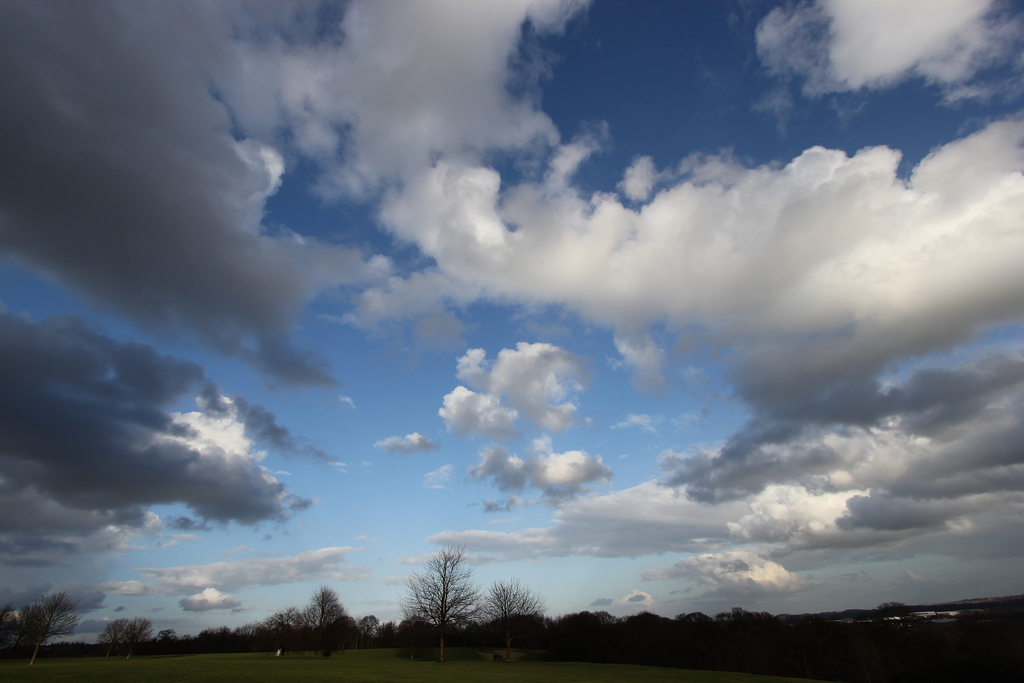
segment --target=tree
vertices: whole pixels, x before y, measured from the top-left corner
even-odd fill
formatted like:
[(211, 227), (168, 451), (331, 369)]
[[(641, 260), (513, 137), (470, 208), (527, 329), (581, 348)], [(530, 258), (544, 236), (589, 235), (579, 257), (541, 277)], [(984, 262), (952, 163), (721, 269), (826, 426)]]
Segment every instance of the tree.
[(472, 581), (472, 569), (468, 563), (465, 548), (448, 545), (437, 552), (424, 564), (424, 574), (412, 574), (407, 585), (407, 593), (401, 604), (403, 616), (412, 623), (421, 620), (431, 625), (439, 635), (439, 662), (444, 663), (444, 648), (445, 636), (452, 630), (470, 621), (476, 613), (479, 591)]
[(18, 630), (18, 614), (14, 607), (13, 603), (6, 603), (0, 610), (0, 650), (5, 649), (14, 643)]
[(911, 615), (911, 608), (902, 602), (882, 602), (873, 612), (873, 618), (878, 621), (898, 621)]
[(148, 618), (140, 617), (136, 617), (127, 621), (123, 633), (123, 638), (128, 647), (126, 659), (129, 659), (136, 645), (142, 642), (149, 640), (153, 634), (153, 628), (152, 621)]
[(361, 618), (358, 622), (358, 630), (362, 647), (370, 647), (373, 641), (377, 636), (379, 631), (380, 625), (378, 618), (374, 615), (368, 615)]
[(398, 644), (403, 647), (408, 648), (410, 655), (410, 659), (414, 659), (416, 650), (419, 647), (430, 640), (431, 634), (431, 625), (420, 619), (415, 620), (403, 619), (395, 630), (395, 639)]
[(524, 626), (531, 621), (541, 617), (546, 609), (543, 599), (521, 584), (517, 578), (510, 581), (498, 581), (493, 583), (484, 599), (482, 611), (489, 619), (495, 622), (504, 639), (506, 647), (505, 662), (511, 662), (511, 645), (513, 637), (519, 636)]
[(40, 596), (34, 603), (23, 609), (22, 618), (27, 636), (36, 643), (29, 665), (33, 664), (41, 645), (51, 638), (71, 634), (81, 618), (77, 612), (78, 601), (74, 601), (67, 592), (62, 591), (57, 593)]
[(328, 657), (335, 648), (347, 625), (347, 614), (336, 592), (327, 586), (320, 586), (313, 594), (309, 604), (304, 611), (304, 620), (311, 634), (314, 651)]
[(128, 619), (124, 618), (120, 618), (109, 622), (104, 630), (100, 633), (98, 638), (99, 642), (109, 645), (104, 659), (109, 659), (110, 653), (123, 640), (125, 629), (128, 623)]
[(395, 643), (397, 626), (393, 620), (380, 624), (377, 634), (379, 641), (379, 646), (385, 648), (390, 648), (395, 647)]
[(297, 649), (297, 645), (302, 641), (305, 616), (295, 607), (289, 607), (283, 610), (273, 613), (262, 622), (261, 626), (270, 646), (266, 649), (277, 650), (283, 652)]

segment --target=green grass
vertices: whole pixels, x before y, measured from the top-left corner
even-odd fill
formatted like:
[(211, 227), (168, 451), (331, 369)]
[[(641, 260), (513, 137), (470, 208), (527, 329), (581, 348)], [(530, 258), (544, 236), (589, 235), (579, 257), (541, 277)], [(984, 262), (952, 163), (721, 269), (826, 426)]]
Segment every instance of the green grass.
[(633, 683), (766, 683), (788, 681), (808, 681), (800, 679), (752, 676), (737, 673), (696, 671), (642, 666), (532, 661), (528, 656), (511, 664), (491, 662), (491, 654), (467, 648), (447, 648), (445, 665), (426, 659), (430, 651), (417, 652), (416, 660), (400, 656), (398, 650), (369, 650), (349, 651), (326, 658), (305, 654), (290, 654), (280, 657), (264, 654), (231, 654), (135, 657), (131, 659), (73, 658), (40, 659), (30, 667), (27, 660), (0, 660), (0, 681), (11, 683), (34, 681), (53, 683), (159, 683), (243, 681), (247, 683), (323, 682), (340, 683), (429, 683), (433, 682), (482, 683), (619, 683), (626, 681)]

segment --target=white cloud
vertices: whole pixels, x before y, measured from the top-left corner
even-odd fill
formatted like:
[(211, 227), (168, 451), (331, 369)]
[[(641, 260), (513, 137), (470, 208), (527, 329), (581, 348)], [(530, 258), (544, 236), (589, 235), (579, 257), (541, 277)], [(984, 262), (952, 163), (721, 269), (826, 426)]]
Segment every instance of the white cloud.
[(661, 462), (669, 484), (686, 487), (687, 494), (707, 501), (747, 496), (752, 511), (728, 526), (736, 537), (758, 542), (781, 542), (792, 548), (853, 547), (881, 542), (892, 543), (943, 533), (951, 542), (983, 525), (991, 508), (1012, 515), (1020, 511), (1024, 480), (1024, 463), (1013, 445), (1022, 437), (1018, 415), (1024, 402), (1024, 357), (1019, 353), (996, 352), (946, 367), (923, 366), (908, 370), (902, 379), (884, 384), (869, 379), (832, 387), (827, 394), (782, 406), (760, 408), (756, 416), (719, 448), (687, 453), (666, 452)]
[(500, 398), (490, 395), (476, 393), (463, 386), (458, 386), (443, 398), (443, 407), (437, 412), (445, 420), (449, 429), (459, 435), (477, 434), (501, 439), (513, 436), (518, 432), (514, 424), (518, 414), (515, 410), (500, 405)]
[(664, 352), (648, 334), (634, 334), (627, 335), (615, 335), (615, 346), (622, 356), (626, 364), (632, 367), (634, 372), (633, 384), (636, 389), (657, 395), (662, 393), (668, 385), (663, 374)]
[(775, 73), (794, 73), (806, 78), (805, 93), (815, 95), (836, 91), (889, 87), (908, 77), (916, 76), (941, 85), (962, 97), (967, 91), (959, 87), (984, 68), (1013, 59), (1019, 52), (1021, 28), (1015, 21), (1007, 21), (993, 10), (998, 6), (990, 0), (905, 0), (899, 3), (880, 0), (832, 0), (775, 8), (757, 28), (758, 53), (765, 64)]
[(200, 537), (194, 534), (170, 534), (162, 533), (158, 535), (157, 545), (162, 548), (174, 547), (183, 543), (199, 541)]
[(613, 606), (617, 608), (624, 608), (634, 612), (643, 611), (652, 611), (657, 609), (658, 605), (658, 601), (649, 593), (635, 589), (631, 589), (629, 593), (619, 598), (607, 602), (607, 606)]
[(232, 609), (239, 608), (242, 603), (230, 595), (222, 593), (215, 588), (209, 587), (199, 593), (179, 600), (179, 605), (183, 611), (197, 612), (201, 612), (213, 610)]
[(423, 485), (427, 488), (438, 489), (445, 489), (450, 481), (455, 468), (450, 464), (445, 464), (437, 469), (428, 473), (424, 477)]
[(648, 156), (643, 156), (636, 159), (627, 169), (619, 187), (628, 199), (636, 201), (644, 201), (648, 200), (658, 177), (657, 171), (652, 158)]
[(540, 428), (558, 432), (567, 430), (575, 421), (576, 405), (569, 399), (589, 382), (589, 370), (584, 360), (573, 354), (552, 344), (519, 342), (515, 349), (502, 349), (493, 363), (487, 363), (484, 349), (471, 349), (457, 362), (457, 376), (496, 400), (505, 399), (512, 408), (537, 424)]
[(480, 462), (468, 468), (469, 473), (476, 479), (480, 480), (491, 479), (500, 491), (522, 491), (529, 481), (530, 475), (524, 460), (514, 455), (510, 455), (506, 449), (500, 446), (492, 444), (479, 453)]
[(748, 600), (764, 597), (789, 594), (813, 588), (820, 584), (789, 571), (778, 563), (746, 550), (734, 550), (721, 553), (706, 553), (698, 556), (683, 558), (671, 567), (649, 568), (642, 573), (646, 580), (661, 580), (683, 578), (691, 579), (709, 587), (706, 595), (737, 600)]
[(187, 436), (163, 436), (160, 438), (186, 444), (210, 457), (222, 458), (229, 461), (260, 462), (266, 457), (266, 451), (253, 451), (251, 439), (246, 435), (245, 424), (238, 419), (233, 403), (230, 398), (221, 395), (220, 399), (229, 409), (222, 413), (203, 412), (171, 413), (176, 424), (187, 426), (187, 430), (179, 430)]
[(359, 549), (349, 547), (328, 547), (284, 557), (255, 558), (199, 565), (159, 568), (142, 568), (134, 570), (146, 578), (146, 582), (135, 581), (115, 582), (99, 586), (105, 592), (136, 595), (159, 594), (169, 595), (184, 594), (215, 588), (221, 591), (234, 591), (253, 586), (276, 585), (320, 579), (339, 580), (354, 580), (367, 577), (368, 568), (347, 565), (347, 556)]
[(564, 431), (574, 424), (577, 406), (569, 399), (582, 389), (589, 380), (589, 370), (583, 359), (552, 344), (519, 342), (515, 349), (502, 349), (495, 361), (488, 363), (484, 349), (470, 349), (457, 360), (457, 377), (483, 393), (460, 386), (445, 396), (439, 414), (448, 424), (448, 428), (460, 435), (477, 434), (499, 439), (516, 435), (515, 421), (521, 413), (541, 428), (557, 432)]
[(427, 437), (416, 432), (413, 432), (402, 437), (394, 436), (388, 437), (375, 443), (374, 447), (379, 448), (391, 453), (409, 454), (439, 449), (441, 445), (432, 441)]
[[(880, 146), (852, 154), (812, 147), (785, 165), (745, 168), (726, 158), (690, 159), (686, 176), (634, 211), (604, 193), (585, 199), (567, 193), (554, 197), (530, 183), (509, 189), (499, 207), (496, 176), (484, 186), (463, 185), (440, 223), (427, 211), (409, 212), (410, 236), (437, 260), (437, 270), (421, 276), (455, 302), (468, 302), (483, 293), (512, 302), (564, 304), (594, 322), (615, 326), (621, 353), (638, 369), (638, 381), (658, 390), (663, 353), (641, 330), (660, 320), (674, 330), (697, 329), (695, 343), (731, 351), (725, 362), (733, 380), (791, 392), (856, 372), (871, 373), (908, 354), (920, 354), (968, 338), (979, 327), (1024, 316), (1024, 302), (1012, 294), (1024, 289), (1024, 276), (1016, 265), (1024, 256), (1024, 238), (1014, 226), (1024, 207), (1023, 122), (1003, 121), (937, 149), (916, 167), (909, 183), (897, 177), (900, 153)], [(407, 286), (370, 289), (368, 296), (377, 302), (423, 292), (412, 279)], [(561, 425), (559, 416), (533, 401), (534, 412)], [(452, 235), (453, 247), (437, 248), (434, 235)]]
[(727, 524), (731, 534), (737, 538), (757, 543), (783, 542), (798, 546), (817, 536), (836, 533), (836, 521), (845, 511), (848, 499), (853, 495), (868, 492), (846, 490), (812, 493), (802, 486), (786, 485), (773, 485), (748, 500), (751, 511), (735, 521)]
[(240, 51), (240, 68), (250, 75), (249, 81), (229, 82), (225, 97), (242, 110), (241, 126), (268, 135), (272, 126), (282, 120), (290, 125), (301, 151), (322, 165), (321, 191), (326, 194), (346, 193), (360, 195), (395, 177), (408, 180), (431, 165), (435, 155), (468, 155), (474, 150), (519, 148), (539, 139), (553, 145), (559, 137), (549, 117), (534, 107), (529, 92), (514, 98), (506, 86), (516, 76), (527, 82), (541, 66), (515, 59), (524, 22), (529, 20), (538, 32), (556, 32), (585, 4), (580, 2), (526, 0), (498, 3), (433, 3), (355, 2), (347, 6), (341, 27), (345, 41), (308, 44), (297, 41), (255, 42)]
[[(592, 457), (581, 451), (570, 451), (563, 453), (551, 453), (549, 440), (538, 440), (533, 448), (542, 450), (530, 454), (524, 459), (508, 453), (506, 449), (496, 445), (489, 446), (480, 453), (480, 462), (467, 470), (477, 480), (491, 480), (499, 490), (521, 492), (528, 486), (540, 489), (545, 502), (556, 504), (569, 500), (589, 491), (583, 484), (596, 483), (609, 483), (613, 471), (603, 463), (600, 456)], [(492, 504), (491, 509), (504, 509)], [(527, 502), (516, 499), (516, 504)], [(511, 503), (503, 508), (511, 508)]]
[(598, 557), (631, 557), (668, 552), (699, 552), (731, 541), (726, 524), (747, 512), (748, 507), (744, 503), (733, 502), (710, 506), (694, 502), (655, 481), (638, 486), (598, 496), (583, 497), (565, 503), (554, 512), (551, 526), (511, 532), (487, 530), (447, 531), (431, 536), (428, 542), (465, 544), (471, 551), (486, 552), (511, 559), (580, 555)]
[(657, 429), (656, 425), (662, 422), (664, 418), (660, 415), (629, 414), (626, 418), (615, 424), (612, 428), (637, 428), (653, 434), (657, 434)]
[(532, 479), (535, 486), (542, 489), (547, 497), (558, 500), (575, 496), (583, 490), (582, 483), (608, 483), (612, 475), (611, 469), (603, 464), (600, 456), (588, 456), (585, 452), (573, 450), (562, 453), (551, 453), (540, 455), (532, 462)]
[(558, 146), (553, 151), (545, 181), (546, 190), (554, 195), (568, 191), (571, 187), (570, 182), (572, 177), (583, 162), (602, 147), (609, 134), (607, 124), (601, 123), (596, 130), (579, 135), (570, 143)]

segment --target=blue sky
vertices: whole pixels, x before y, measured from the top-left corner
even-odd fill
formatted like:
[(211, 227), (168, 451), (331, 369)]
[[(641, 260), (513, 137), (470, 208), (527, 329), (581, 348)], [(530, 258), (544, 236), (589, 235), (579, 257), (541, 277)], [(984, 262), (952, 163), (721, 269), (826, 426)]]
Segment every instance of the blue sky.
[(516, 576), (546, 598), (551, 614), (590, 610), (714, 613), (732, 607), (793, 613), (1019, 593), (1024, 483), (1023, 425), (1024, 215), (1024, 12), (1010, 2), (497, 2), (493, 3), (0, 3), (0, 377), (0, 602), (26, 603), (41, 592), (65, 589), (80, 598), (85, 620), (76, 637), (90, 638), (114, 617), (144, 615), (181, 633), (260, 620), (276, 609), (304, 603), (319, 583), (335, 587), (351, 615), (395, 619), (406, 579), (440, 545), (465, 545), (482, 585)]

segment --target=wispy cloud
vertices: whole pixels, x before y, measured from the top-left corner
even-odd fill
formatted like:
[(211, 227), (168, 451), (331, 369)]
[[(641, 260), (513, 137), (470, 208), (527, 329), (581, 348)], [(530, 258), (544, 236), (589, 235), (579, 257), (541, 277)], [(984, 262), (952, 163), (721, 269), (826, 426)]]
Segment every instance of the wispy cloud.
[(445, 464), (439, 468), (424, 475), (423, 487), (437, 489), (443, 489), (447, 488), (455, 468), (450, 464)]
[(157, 568), (143, 568), (132, 570), (145, 577), (145, 581), (132, 580), (104, 584), (98, 587), (105, 592), (126, 595), (192, 595), (191, 600), (197, 596), (193, 592), (203, 593), (208, 589), (231, 592), (254, 586), (271, 585), (323, 579), (338, 580), (353, 580), (365, 578), (369, 575), (369, 568), (348, 565), (348, 556), (360, 549), (351, 547), (328, 547), (284, 557), (255, 558), (199, 565)]
[(402, 437), (393, 436), (377, 441), (374, 445), (375, 448), (381, 449), (393, 454), (410, 454), (440, 449), (440, 444), (417, 432), (413, 432)]
[(634, 414), (630, 414), (612, 427), (617, 428), (636, 428), (653, 434), (657, 434), (657, 425), (664, 421), (664, 416), (660, 415)]

